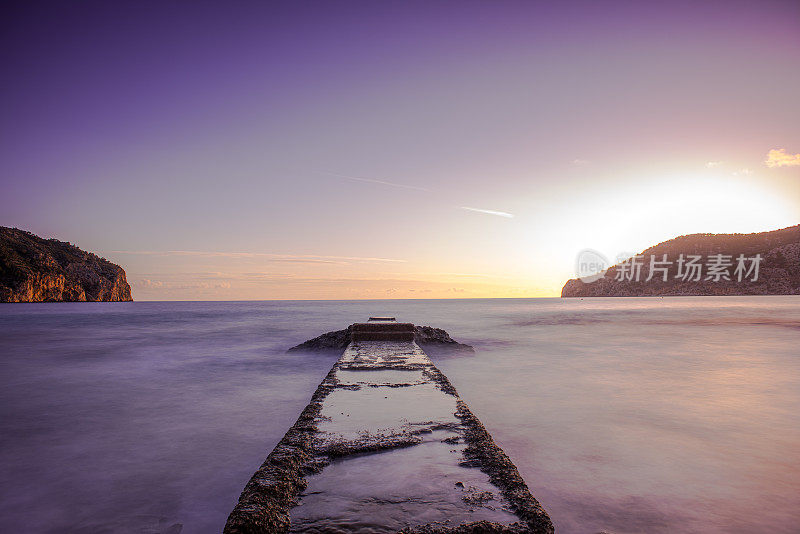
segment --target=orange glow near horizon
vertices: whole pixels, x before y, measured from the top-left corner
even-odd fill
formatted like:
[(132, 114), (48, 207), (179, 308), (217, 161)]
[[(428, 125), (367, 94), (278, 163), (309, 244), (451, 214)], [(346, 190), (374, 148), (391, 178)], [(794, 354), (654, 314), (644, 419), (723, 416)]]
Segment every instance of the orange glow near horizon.
[(340, 255), (323, 256), (242, 252), (117, 252), (108, 255), (122, 264), (134, 266), (128, 271), (135, 298), (143, 300), (253, 300), (402, 299), (558, 297), (565, 280), (574, 277), (574, 259), (579, 250), (592, 247), (612, 259), (620, 254), (633, 254), (665, 240), (692, 233), (748, 233), (790, 227), (800, 219), (798, 200), (761, 184), (758, 174), (726, 175), (710, 170), (689, 174), (667, 175), (610, 189), (595, 182), (572, 194), (568, 201), (541, 206), (541, 198), (528, 214), (518, 209), (513, 219), (479, 215), (479, 224), (491, 229), (490, 241), (480, 240), (480, 248), (469, 248), (470, 232), (480, 232), (481, 226), (463, 229), (458, 235), (445, 225), (442, 231), (454, 241), (449, 248), (442, 244), (445, 253), (435, 253), (402, 240), (397, 247), (349, 249)]

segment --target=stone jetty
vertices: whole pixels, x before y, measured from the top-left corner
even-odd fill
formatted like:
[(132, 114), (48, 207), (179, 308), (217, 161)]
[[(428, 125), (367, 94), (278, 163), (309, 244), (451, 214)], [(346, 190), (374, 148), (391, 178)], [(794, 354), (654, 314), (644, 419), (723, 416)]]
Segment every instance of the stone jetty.
[(352, 325), (350, 342), (295, 423), (248, 482), (226, 524), (224, 533), (406, 533), (410, 534), (553, 533), (553, 524), (513, 465), (461, 399), (455, 389), (414, 340), (415, 325), (384, 317)]

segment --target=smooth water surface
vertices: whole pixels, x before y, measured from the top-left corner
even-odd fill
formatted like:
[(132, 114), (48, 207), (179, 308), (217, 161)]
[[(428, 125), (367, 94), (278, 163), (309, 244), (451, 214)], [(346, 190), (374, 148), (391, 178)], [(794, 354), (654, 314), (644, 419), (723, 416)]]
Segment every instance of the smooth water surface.
[(562, 533), (798, 532), (800, 514), (800, 297), (687, 297), (673, 298), (311, 302), (18, 304), (0, 306), (0, 532), (219, 533), (244, 484), (296, 418), (337, 356), (285, 354), (286, 347), (376, 314), (445, 328), (458, 340), (475, 345), (475, 356), (432, 357), (515, 464)]

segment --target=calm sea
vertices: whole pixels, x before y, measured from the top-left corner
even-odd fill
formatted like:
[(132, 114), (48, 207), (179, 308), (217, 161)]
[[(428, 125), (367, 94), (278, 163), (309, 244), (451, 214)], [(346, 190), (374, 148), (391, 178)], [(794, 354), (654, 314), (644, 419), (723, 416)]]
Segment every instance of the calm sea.
[(445, 328), (455, 339), (475, 345), (476, 354), (433, 359), (511, 458), (551, 516), (559, 533), (797, 533), (800, 529), (800, 297), (671, 298), (312, 302), (233, 302), (30, 304), (0, 305), (0, 532), (219, 533), (245, 482), (294, 421), (336, 357), (284, 353), (289, 346), (372, 315), (394, 315), (403, 320)]

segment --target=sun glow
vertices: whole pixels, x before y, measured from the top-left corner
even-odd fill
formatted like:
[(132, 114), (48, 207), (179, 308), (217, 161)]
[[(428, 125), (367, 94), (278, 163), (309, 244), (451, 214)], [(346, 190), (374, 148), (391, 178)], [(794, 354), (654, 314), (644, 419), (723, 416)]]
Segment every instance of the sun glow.
[(800, 220), (800, 214), (790, 198), (780, 195), (776, 188), (760, 183), (755, 175), (731, 176), (700, 173), (656, 176), (610, 187), (606, 180), (569, 192), (569, 199), (536, 208), (536, 215), (523, 219), (525, 223), (512, 238), (512, 242), (528, 242), (522, 260), (539, 281), (555, 290), (568, 278), (574, 277), (574, 260), (579, 251), (589, 248), (599, 251), (609, 258), (636, 253), (656, 244), (682, 235), (700, 233), (747, 233), (773, 230), (797, 224)]
[(796, 214), (793, 206), (775, 191), (761, 186), (752, 179), (733, 177), (676, 176), (652, 181), (641, 187), (630, 188), (618, 195), (624, 206), (623, 212), (627, 220), (634, 223), (631, 234), (646, 240), (658, 236), (667, 238), (688, 233), (708, 232), (713, 233), (745, 233), (770, 230), (798, 223)]

